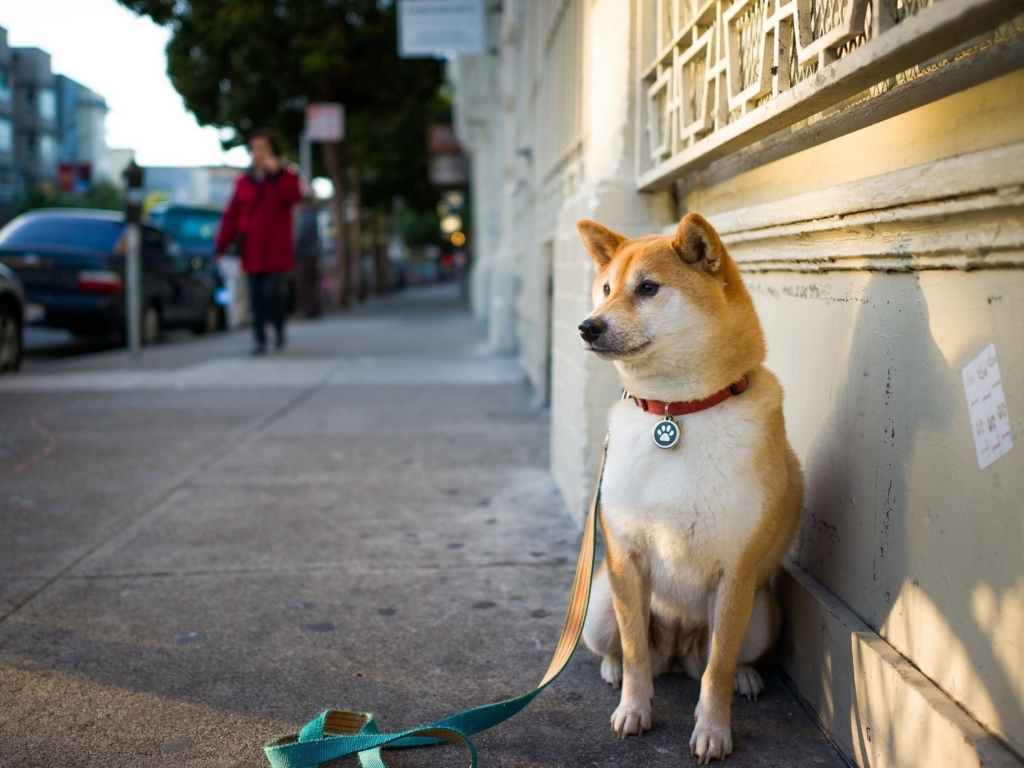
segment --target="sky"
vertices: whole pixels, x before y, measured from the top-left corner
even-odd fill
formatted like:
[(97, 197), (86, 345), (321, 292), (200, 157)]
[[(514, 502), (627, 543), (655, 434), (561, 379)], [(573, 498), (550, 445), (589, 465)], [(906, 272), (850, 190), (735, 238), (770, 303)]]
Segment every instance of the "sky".
[(108, 147), (136, 149), (136, 161), (143, 166), (247, 165), (248, 157), (244, 148), (237, 148), (228, 153), (221, 151), (217, 129), (199, 126), (167, 78), (165, 49), (171, 32), (137, 16), (114, 0), (0, 0), (0, 27), (6, 28), (10, 47), (38, 47), (52, 55), (51, 71), (70, 77), (104, 97), (110, 110), (106, 118)]

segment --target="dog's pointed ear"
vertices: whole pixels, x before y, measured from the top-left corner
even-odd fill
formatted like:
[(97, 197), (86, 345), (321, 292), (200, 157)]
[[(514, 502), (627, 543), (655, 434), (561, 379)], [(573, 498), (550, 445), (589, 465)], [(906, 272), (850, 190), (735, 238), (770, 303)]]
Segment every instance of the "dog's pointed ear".
[(689, 264), (700, 267), (709, 273), (717, 273), (722, 266), (725, 249), (716, 231), (703, 217), (696, 213), (688, 213), (681, 220), (672, 244), (673, 248), (683, 261)]
[(576, 225), (585, 246), (596, 264), (600, 268), (607, 266), (619, 248), (628, 238), (612, 231), (605, 227), (591, 220), (584, 219), (578, 221)]

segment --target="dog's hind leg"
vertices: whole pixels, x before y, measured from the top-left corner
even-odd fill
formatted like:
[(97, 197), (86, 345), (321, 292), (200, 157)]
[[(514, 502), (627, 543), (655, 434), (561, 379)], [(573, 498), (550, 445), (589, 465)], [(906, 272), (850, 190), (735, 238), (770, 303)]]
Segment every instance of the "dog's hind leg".
[(671, 671), (676, 652), (677, 643), (682, 631), (678, 621), (661, 617), (655, 614), (652, 609), (649, 627), (649, 640), (652, 677), (657, 677)]
[(684, 672), (693, 679), (700, 680), (706, 667), (708, 655), (708, 632), (706, 626), (699, 626), (680, 632), (677, 642), (676, 656)]
[(779, 634), (781, 623), (781, 614), (776, 598), (767, 584), (755, 593), (751, 614), (744, 636), (734, 677), (734, 691), (750, 699), (756, 699), (764, 690), (763, 680), (752, 664), (774, 646)]
[(593, 580), (589, 607), (582, 633), (583, 639), (588, 648), (602, 658), (601, 675), (603, 680), (616, 688), (620, 686), (622, 679), (622, 652), (618, 624), (614, 610), (606, 566), (603, 564)]
[[(764, 691), (764, 683), (759, 673), (752, 665), (774, 647), (781, 625), (781, 614), (777, 601), (769, 587), (765, 585), (755, 594), (751, 614), (743, 640), (734, 677), (734, 692), (751, 699), (755, 699)], [(680, 634), (676, 649), (676, 656), (684, 672), (693, 679), (700, 680), (706, 668), (708, 657), (708, 632), (705, 626)]]

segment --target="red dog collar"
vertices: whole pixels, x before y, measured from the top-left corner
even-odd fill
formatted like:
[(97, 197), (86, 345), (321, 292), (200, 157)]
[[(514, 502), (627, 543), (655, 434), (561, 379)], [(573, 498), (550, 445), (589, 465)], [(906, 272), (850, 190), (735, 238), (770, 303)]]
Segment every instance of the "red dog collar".
[(732, 396), (737, 396), (748, 389), (748, 381), (745, 375), (736, 382), (701, 400), (668, 402), (655, 400), (647, 400), (634, 397), (636, 404), (646, 412), (661, 416), (668, 415), (676, 416), (695, 413), (712, 407)]

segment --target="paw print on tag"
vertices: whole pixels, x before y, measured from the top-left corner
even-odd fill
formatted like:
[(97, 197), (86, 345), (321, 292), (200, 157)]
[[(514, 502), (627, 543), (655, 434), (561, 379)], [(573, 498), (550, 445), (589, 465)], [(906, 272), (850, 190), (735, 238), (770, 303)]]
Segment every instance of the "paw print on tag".
[(665, 449), (673, 447), (678, 441), (681, 434), (681, 428), (674, 418), (668, 416), (663, 420), (659, 421), (655, 426), (653, 430), (652, 435), (654, 442), (657, 447)]

